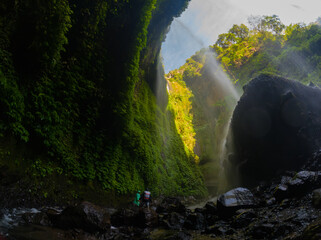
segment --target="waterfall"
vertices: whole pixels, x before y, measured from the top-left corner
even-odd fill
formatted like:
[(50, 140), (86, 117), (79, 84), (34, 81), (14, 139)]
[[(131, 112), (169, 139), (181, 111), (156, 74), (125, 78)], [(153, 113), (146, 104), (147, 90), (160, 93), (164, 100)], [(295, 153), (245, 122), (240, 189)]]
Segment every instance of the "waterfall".
[(222, 93), (224, 97), (229, 97), (230, 99), (229, 103), (227, 106), (228, 115), (224, 124), (221, 131), (222, 132), (220, 141), (217, 143), (218, 151), (219, 164), (220, 168), (218, 180), (218, 186), (217, 193), (221, 193), (228, 188), (227, 179), (224, 168), (227, 163), (227, 159), (230, 152), (233, 152), (232, 137), (230, 129), (232, 115), (240, 96), (235, 87), (216, 59), (216, 56), (214, 52), (208, 49), (206, 52), (207, 66), (209, 72), (212, 78), (210, 79), (217, 84), (219, 89)]
[[(207, 186), (211, 194), (215, 194), (217, 190), (224, 190), (226, 187), (226, 178), (224, 174), (224, 163), (230, 150), (229, 148), (227, 151), (227, 142), (232, 113), (240, 96), (232, 81), (222, 68), (221, 64), (217, 61), (217, 57), (214, 51), (208, 47), (206, 49), (203, 43), (191, 29), (179, 20), (174, 20), (176, 32), (171, 35), (179, 38), (183, 34), (186, 36), (185, 41), (189, 42), (188, 45), (198, 46), (201, 50), (200, 52), (204, 58), (204, 64), (202, 70), (209, 84), (209, 89), (205, 89), (206, 93), (206, 96), (199, 96), (202, 98), (200, 106), (204, 115), (207, 120), (211, 132), (207, 132), (205, 138), (211, 142), (206, 144), (205, 151), (208, 157), (205, 158), (209, 167), (204, 174)], [(216, 107), (210, 105), (221, 101), (224, 106), (222, 112), (216, 112)], [(158, 82), (164, 81), (161, 76), (163, 72), (161, 67), (159, 67), (157, 76)], [(191, 85), (195, 84), (194, 87), (201, 83), (196, 82), (189, 82), (191, 88)], [(208, 103), (206, 97), (208, 94), (211, 103)], [(193, 94), (196, 94), (197, 90), (195, 88), (195, 93), (192, 90)], [(213, 149), (209, 149), (211, 145)], [(214, 171), (209, 171), (210, 169)]]

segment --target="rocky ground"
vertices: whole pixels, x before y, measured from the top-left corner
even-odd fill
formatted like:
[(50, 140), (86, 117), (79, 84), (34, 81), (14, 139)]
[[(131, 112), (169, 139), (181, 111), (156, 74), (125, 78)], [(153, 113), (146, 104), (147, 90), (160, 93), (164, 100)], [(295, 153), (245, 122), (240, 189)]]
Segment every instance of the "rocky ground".
[[(303, 239), (321, 239), (321, 172), (313, 170), (319, 166), (315, 164), (310, 170), (303, 170), (299, 172), (289, 172), (268, 182), (262, 183), (253, 189), (235, 188), (219, 196), (216, 201), (209, 201), (203, 207), (190, 210), (177, 198), (166, 197), (155, 200), (150, 210), (131, 207), (119, 209), (112, 209), (98, 206), (88, 202), (84, 202), (61, 209), (57, 208), (44, 208), (33, 211), (22, 211), (14, 226), (9, 227), (0, 239), (30, 240), (47, 239), (90, 239), (94, 240), (121, 239), (177, 239), (181, 240), (198, 239), (290, 239), (294, 240)], [(320, 159), (321, 151), (315, 154), (314, 159)], [(6, 214), (2, 213), (2, 222)]]

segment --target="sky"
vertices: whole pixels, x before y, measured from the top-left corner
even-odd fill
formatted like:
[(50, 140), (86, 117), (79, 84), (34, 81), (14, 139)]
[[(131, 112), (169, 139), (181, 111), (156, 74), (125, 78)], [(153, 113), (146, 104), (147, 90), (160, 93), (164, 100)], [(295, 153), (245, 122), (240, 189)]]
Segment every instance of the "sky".
[(204, 47), (214, 44), (219, 34), (227, 32), (234, 24), (239, 24), (243, 23), (247, 25), (247, 20), (249, 16), (266, 15), (278, 15), (281, 21), (286, 25), (293, 23), (304, 23), (308, 24), (315, 21), (321, 14), (321, 0), (191, 0), (187, 10), (178, 18), (174, 20), (166, 37), (166, 39), (162, 46), (162, 53), (163, 61), (166, 73), (183, 65), (186, 59), (193, 55), (197, 51)]

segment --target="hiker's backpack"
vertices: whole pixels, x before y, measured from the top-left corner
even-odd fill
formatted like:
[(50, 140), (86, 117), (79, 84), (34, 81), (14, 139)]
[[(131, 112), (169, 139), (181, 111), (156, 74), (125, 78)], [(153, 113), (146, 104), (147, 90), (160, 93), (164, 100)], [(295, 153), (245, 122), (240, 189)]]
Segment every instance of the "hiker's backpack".
[(149, 200), (150, 198), (151, 193), (148, 191), (144, 191), (144, 200)]

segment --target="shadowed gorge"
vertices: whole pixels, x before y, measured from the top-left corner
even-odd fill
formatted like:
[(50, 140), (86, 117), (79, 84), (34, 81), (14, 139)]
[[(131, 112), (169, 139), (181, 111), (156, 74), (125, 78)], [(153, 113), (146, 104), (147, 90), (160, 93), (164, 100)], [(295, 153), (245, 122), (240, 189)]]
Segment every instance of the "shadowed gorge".
[[(68, 190), (66, 199), (76, 197), (83, 198), (87, 188), (104, 190), (122, 194), (130, 193), (145, 186), (152, 188), (155, 194), (160, 193), (192, 194), (201, 195), (205, 194), (200, 173), (192, 157), (186, 155), (182, 142), (173, 124), (172, 111), (157, 105), (155, 96), (157, 64), (161, 43), (173, 18), (181, 13), (187, 5), (188, 1), (176, 1), (172, 4), (165, 0), (135, 1), (51, 1), (43, 2), (31, 1), (2, 1), (0, 5), (1, 17), (0, 65), (1, 93), (1, 165), (9, 167), (10, 171), (25, 175), (31, 175), (31, 182), (41, 183), (39, 188), (31, 189), (31, 194), (62, 200), (66, 197), (58, 194), (60, 186), (50, 182), (61, 178), (70, 180), (66, 186)], [(83, 185), (85, 189), (78, 191), (78, 185)], [(166, 96), (166, 87), (161, 93)]]
[[(256, 7), (257, 1), (192, 0), (1, 0), (0, 8), (0, 240), (85, 239), (99, 240), (140, 239), (149, 240), (234, 239), (285, 239), (292, 240), (319, 239), (321, 235), (321, 46), (321, 17), (310, 23), (284, 24), (277, 15), (250, 16), (246, 24), (233, 15), (244, 14), (236, 5)], [(191, 56), (177, 69), (172, 69), (182, 60), (180, 47)], [(303, 8), (286, 3), (289, 11)], [(228, 30), (216, 30), (231, 23)], [(170, 55), (163, 53), (169, 43)], [(284, 10), (281, 1), (277, 7)], [(169, 60), (171, 71), (167, 72)]]

